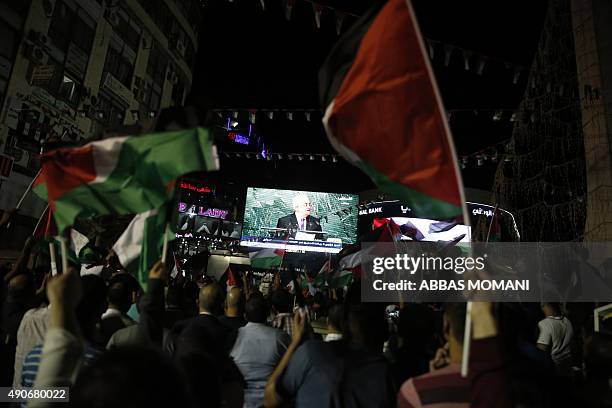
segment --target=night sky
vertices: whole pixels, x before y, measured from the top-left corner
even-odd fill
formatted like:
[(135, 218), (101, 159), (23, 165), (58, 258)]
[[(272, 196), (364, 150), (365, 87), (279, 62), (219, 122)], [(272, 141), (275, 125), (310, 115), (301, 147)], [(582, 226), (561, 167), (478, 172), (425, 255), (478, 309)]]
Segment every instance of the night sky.
[[(280, 0), (266, 0), (266, 11), (262, 10), (258, 0), (209, 0), (204, 7), (199, 50), (192, 91), (187, 101), (203, 109), (243, 108), (302, 109), (319, 109), (317, 71), (337, 39), (334, 13), (323, 13), (320, 30), (316, 28), (311, 3), (297, 0), (291, 21), (285, 19), (284, 3)], [(500, 121), (493, 121), (490, 114), (475, 114), (471, 109), (516, 109), (525, 89), (528, 71), (537, 45), (547, 5), (543, 0), (454, 2), (438, 0), (414, 0), (414, 5), (424, 37), (477, 52), (490, 58), (481, 75), (464, 69), (463, 54), (459, 51), (454, 52), (448, 67), (444, 65), (444, 49), (438, 44), (432, 63), (447, 110), (463, 109), (451, 118), (451, 128), (459, 155), (467, 155), (509, 138), (513, 129), (508, 114)], [(232, 182), (241, 188), (248, 185), (322, 191), (356, 192), (374, 187), (372, 183), (356, 169), (346, 163), (299, 162), (286, 160), (272, 162), (222, 157), (222, 171), (213, 178), (218, 183)], [(334, 153), (322, 128), (319, 114), (314, 115), (311, 123), (298, 116), (292, 122), (279, 114), (271, 121), (261, 115), (257, 120), (257, 131), (272, 152)], [(471, 164), (462, 172), (466, 186), (490, 190), (496, 166), (491, 163), (481, 167)], [(375, 2), (371, 0), (330, 1), (323, 3), (359, 15)], [(503, 60), (525, 68), (517, 85), (513, 84), (513, 69), (505, 67)], [(356, 20), (349, 16), (344, 19), (343, 32)], [(240, 150), (237, 146), (225, 145), (220, 150)]]

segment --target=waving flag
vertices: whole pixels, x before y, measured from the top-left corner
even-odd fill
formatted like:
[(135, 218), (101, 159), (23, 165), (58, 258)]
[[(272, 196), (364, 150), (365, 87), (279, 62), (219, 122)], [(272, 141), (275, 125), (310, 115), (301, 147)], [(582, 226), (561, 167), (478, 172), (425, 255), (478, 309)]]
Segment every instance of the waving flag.
[(257, 268), (268, 268), (279, 267), (282, 263), (285, 251), (282, 249), (264, 249), (248, 253), (252, 267)]
[[(120, 263), (125, 268), (136, 277), (143, 288), (146, 288), (149, 270), (161, 257), (165, 229), (169, 219), (167, 206), (163, 206), (158, 208), (136, 215), (113, 246), (113, 251), (116, 253)], [(171, 228), (168, 232), (168, 241), (174, 239), (174, 233)]]
[(198, 128), (178, 131), (157, 133), (139, 136), (117, 137), (94, 142), (78, 148), (61, 148), (45, 154), (41, 157), (42, 172), (33, 184), (33, 191), (42, 198), (47, 199), (54, 216), (57, 227), (60, 232), (73, 224), (76, 217), (83, 217), (107, 214), (139, 214), (159, 207), (169, 201), (176, 178), (190, 172), (218, 169), (218, 159), (207, 130)]
[(376, 6), (360, 18), (340, 39), (331, 52), (319, 73), (321, 105), (325, 111), (323, 123), (331, 144), (347, 160), (364, 171), (381, 189), (408, 204), (417, 216), (438, 219), (450, 218), (462, 214), (463, 190), (444, 110), (411, 5), (409, 0), (390, 0)]

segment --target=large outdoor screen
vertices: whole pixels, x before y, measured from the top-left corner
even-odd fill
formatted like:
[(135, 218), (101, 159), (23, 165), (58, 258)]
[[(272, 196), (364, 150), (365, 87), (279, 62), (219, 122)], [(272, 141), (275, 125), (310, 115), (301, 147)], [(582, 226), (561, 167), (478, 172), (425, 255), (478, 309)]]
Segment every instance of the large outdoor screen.
[(248, 188), (241, 241), (241, 246), (265, 248), (274, 248), (300, 251), (338, 253), (345, 244), (355, 243), (356, 237), (358, 196), (349, 194), (311, 192), (257, 188)]

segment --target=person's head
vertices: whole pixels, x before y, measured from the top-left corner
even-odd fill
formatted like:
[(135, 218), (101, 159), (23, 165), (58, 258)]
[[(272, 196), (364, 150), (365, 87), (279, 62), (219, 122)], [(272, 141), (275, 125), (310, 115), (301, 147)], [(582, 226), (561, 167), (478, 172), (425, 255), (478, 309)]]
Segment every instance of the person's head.
[(198, 304), (200, 313), (209, 313), (213, 315), (221, 315), (223, 311), (224, 296), (223, 291), (219, 285), (215, 282), (206, 285), (201, 288), (199, 293)]
[(134, 277), (127, 273), (116, 273), (110, 280), (107, 295), (109, 307), (120, 311), (123, 313), (127, 313), (133, 303), (137, 302), (139, 297), (142, 292), (142, 289)]
[(184, 377), (176, 365), (165, 355), (160, 351), (142, 347), (127, 347), (108, 351), (89, 366), (82, 369), (70, 391), (71, 403), (75, 406), (91, 406), (94, 400), (97, 408), (110, 408), (124, 406), (148, 408), (154, 406), (191, 406), (189, 394)]
[(77, 320), (85, 338), (91, 341), (93, 340), (96, 325), (100, 318), (106, 307), (106, 302), (107, 290), (104, 282), (102, 278), (92, 274), (82, 276), (81, 280), (82, 284), (82, 297), (76, 309)]
[(278, 289), (273, 292), (270, 296), (270, 301), (272, 308), (275, 313), (291, 313), (293, 306), (293, 297), (286, 291), (282, 289)]
[(7, 295), (13, 300), (19, 302), (28, 302), (34, 297), (35, 293), (35, 287), (34, 282), (30, 274), (22, 273), (11, 278), (8, 284), (8, 290)]
[(387, 340), (389, 332), (384, 304), (376, 303), (362, 303), (360, 284), (355, 283), (349, 287), (346, 296), (344, 306), (345, 325), (346, 329), (342, 336), (347, 338), (350, 343), (359, 347), (363, 347), (376, 352), (382, 352), (384, 342)]
[(241, 289), (237, 287), (232, 287), (228, 292), (226, 297), (225, 306), (225, 315), (232, 317), (241, 317), (244, 312), (244, 298), (243, 293)]
[(344, 324), (343, 317), (344, 319), (344, 308), (341, 304), (336, 304), (331, 307), (328, 312), (327, 323), (328, 331), (332, 333), (342, 333)]
[(296, 216), (298, 220), (306, 217), (311, 214), (311, 203), (309, 197), (305, 194), (298, 194), (293, 198), (292, 203), (293, 208)]
[(247, 321), (254, 323), (266, 323), (267, 318), (269, 313), (269, 307), (266, 299), (262, 297), (257, 296), (255, 297), (250, 297), (246, 303), (245, 314)]
[(400, 311), (397, 326), (399, 335), (402, 339), (403, 344), (408, 347), (425, 347), (434, 338), (436, 330), (436, 324), (435, 313), (429, 308), (423, 304), (411, 303), (406, 303)]
[(545, 316), (558, 316), (562, 315), (562, 310), (561, 305), (560, 303), (550, 302), (542, 302), (541, 305), (542, 312), (543, 312)]
[(460, 359), (463, 345), (465, 327), (466, 309), (466, 303), (445, 303), (443, 309), (443, 333), (450, 346), (451, 354), (451, 359)]

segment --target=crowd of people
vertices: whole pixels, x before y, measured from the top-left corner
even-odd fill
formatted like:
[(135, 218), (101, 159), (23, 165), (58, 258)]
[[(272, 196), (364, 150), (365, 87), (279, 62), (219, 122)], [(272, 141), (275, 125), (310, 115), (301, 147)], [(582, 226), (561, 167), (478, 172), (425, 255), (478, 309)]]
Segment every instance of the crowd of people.
[[(47, 257), (33, 263), (30, 254), (34, 243), (29, 239), (19, 260), (2, 266), (2, 386), (43, 388), (69, 386), (71, 404), (100, 407), (169, 405), (173, 406), (230, 407), (292, 406), (301, 407), (490, 407), (612, 406), (612, 335), (593, 331), (592, 304), (493, 304), (476, 301), (471, 310), (473, 324), (467, 377), (460, 374), (464, 356), (466, 303), (405, 303), (393, 305), (360, 302), (360, 285), (352, 285), (339, 295), (321, 292), (313, 302), (291, 293), (276, 280), (265, 296), (244, 278), (236, 287), (226, 287), (225, 282), (195, 281), (181, 274), (170, 279), (166, 266), (159, 262), (150, 270), (145, 291), (131, 274), (114, 267), (110, 273), (82, 275), (74, 268), (50, 278)], [(48, 405), (48, 401), (30, 400), (28, 406)]]

